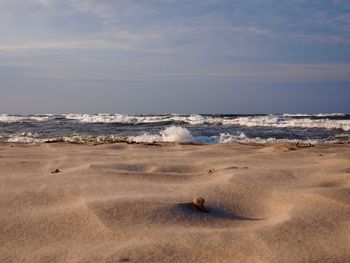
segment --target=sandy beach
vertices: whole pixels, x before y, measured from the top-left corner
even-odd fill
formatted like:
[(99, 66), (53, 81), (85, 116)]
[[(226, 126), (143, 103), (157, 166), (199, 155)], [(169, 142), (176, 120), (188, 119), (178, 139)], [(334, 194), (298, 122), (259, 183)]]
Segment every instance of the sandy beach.
[[(104, 145), (82, 145), (61, 143), (32, 145), (6, 143), (0, 146), (0, 262), (350, 262), (350, 145), (319, 145), (307, 148), (299, 148), (292, 144), (282, 145), (254, 146), (235, 144), (194, 145), (166, 144), (149, 145), (120, 143)], [(199, 212), (191, 203), (194, 197), (203, 197), (208, 213)]]

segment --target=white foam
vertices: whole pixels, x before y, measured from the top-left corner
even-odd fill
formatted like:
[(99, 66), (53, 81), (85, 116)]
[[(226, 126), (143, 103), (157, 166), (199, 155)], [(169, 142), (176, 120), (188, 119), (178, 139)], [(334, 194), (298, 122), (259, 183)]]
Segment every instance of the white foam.
[(346, 116), (346, 114), (342, 113), (322, 113), (314, 114), (298, 113), (294, 114), (290, 113), (286, 113), (281, 116), (290, 117), (314, 117), (312, 116), (319, 117), (327, 117), (342, 116)]
[(50, 116), (48, 114), (46, 115), (32, 115), (28, 116), (20, 115), (16, 115), (0, 114), (0, 122), (9, 123), (21, 122), (30, 121), (46, 121), (48, 120)]
[(114, 123), (129, 124), (152, 123), (177, 122), (181, 122), (186, 123), (193, 125), (199, 125), (207, 123), (210, 124), (222, 124), (222, 118), (218, 118), (199, 115), (197, 114), (193, 114), (189, 116), (183, 115), (172, 114), (168, 115), (140, 115), (118, 114), (107, 114), (103, 113), (91, 115), (89, 114), (67, 114), (63, 115), (66, 119), (75, 120), (79, 122), (86, 123)]
[(146, 133), (142, 134), (142, 135), (129, 137), (129, 141), (138, 142), (148, 142), (146, 143), (155, 142), (190, 142), (194, 139), (193, 138), (189, 130), (185, 128), (178, 126), (171, 126), (159, 132), (159, 134), (152, 134)]
[(0, 139), (3, 138), (6, 142), (17, 143), (29, 143), (63, 142), (83, 144), (88, 143), (99, 143), (103, 144), (108, 143), (127, 142), (125, 141), (141, 143), (166, 142), (194, 142), (207, 144), (216, 143), (232, 143), (236, 142), (241, 143), (275, 144), (282, 143), (296, 143), (298, 142), (315, 144), (324, 143), (329, 144), (349, 142), (350, 134), (340, 134), (337, 136), (324, 139), (290, 139), (264, 138), (256, 137), (254, 138), (246, 136), (243, 132), (237, 132), (236, 134), (222, 133), (218, 136), (204, 137), (206, 136), (193, 137), (187, 129), (177, 126), (171, 126), (157, 134), (153, 134), (145, 133), (139, 136), (125, 137), (116, 135), (98, 136), (73, 135), (60, 137), (36, 138), (37, 134), (25, 133), (20, 133), (12, 136), (0, 135)]
[(130, 123), (134, 120), (129, 115), (117, 114), (98, 114), (94, 115), (86, 114), (67, 114), (63, 116), (67, 119), (74, 120), (84, 123)]
[(258, 143), (262, 143), (260, 138), (249, 138), (243, 133), (242, 133), (238, 135), (226, 133), (221, 133), (219, 139), (219, 143), (231, 143), (235, 142), (244, 143), (253, 143), (251, 142)]
[(6, 142), (17, 143), (36, 143), (59, 142), (64, 142), (81, 144), (88, 143), (93, 143), (102, 144), (109, 143), (126, 142), (126, 137), (119, 136), (115, 135), (101, 136), (91, 136), (81, 135), (75, 134), (77, 135), (63, 136), (55, 137), (37, 138), (38, 135), (24, 132), (13, 135), (7, 136), (6, 135), (2, 136), (0, 134), (0, 139), (4, 138)]
[(141, 142), (147, 143), (158, 142), (162, 142), (163, 140), (161, 135), (159, 134), (142, 133), (144, 134), (137, 136), (132, 136), (127, 139), (131, 142), (143, 143)]
[(183, 128), (179, 126), (173, 126), (169, 127), (160, 132), (161, 135), (164, 142), (188, 142), (192, 141), (193, 138), (189, 130), (185, 128)]
[(226, 133), (221, 133), (220, 136), (219, 143), (230, 143), (234, 142), (245, 143), (269, 144), (284, 143), (296, 143), (301, 142), (310, 144), (327, 143), (336, 143), (339, 141), (335, 140), (331, 140), (327, 141), (323, 140), (314, 140), (306, 139), (302, 140), (296, 139), (286, 139), (266, 138), (262, 138), (258, 137), (252, 138), (247, 137), (244, 133), (241, 133), (237, 135)]
[(42, 143), (46, 141), (45, 139), (38, 139), (33, 137), (21, 136), (14, 136), (10, 138), (6, 141), (8, 142), (15, 143)]
[(288, 117), (309, 117), (313, 116), (312, 114), (300, 113), (293, 114), (291, 113), (286, 113), (281, 116)]
[(220, 134), (219, 143), (226, 143), (239, 141), (243, 141), (248, 139), (248, 137), (242, 132), (235, 135), (227, 133), (222, 133)]
[(76, 134), (78, 135), (65, 136), (63, 137), (51, 138), (47, 141), (54, 142), (61, 142), (76, 143), (80, 144), (89, 143), (96, 143), (101, 144), (106, 143), (110, 143), (125, 142), (127, 138), (123, 137), (114, 135), (104, 136), (90, 136), (80, 135)]
[[(337, 113), (332, 114), (319, 114), (315, 115), (299, 114), (270, 115), (264, 116), (223, 117), (205, 116), (194, 114), (189, 116), (172, 114), (170, 115), (139, 115), (117, 114), (98, 114), (94, 115), (84, 114), (70, 114), (64, 115), (65, 118), (85, 123), (117, 123), (126, 124), (155, 123), (173, 122), (182, 123), (186, 123), (192, 125), (202, 125), (206, 124), (213, 125), (229, 125), (253, 127), (268, 127), (289, 128), (287, 127), (296, 128), (312, 128), (335, 129), (341, 129), (345, 131), (350, 131), (350, 120), (315, 119), (311, 119), (306, 117), (315, 116), (323, 117), (332, 116), (339, 116), (345, 114)], [(292, 118), (294, 117), (305, 117), (303, 118)]]
[(88, 114), (67, 114), (63, 116), (67, 119), (74, 120), (75, 120), (79, 122), (86, 123), (120, 123), (124, 124), (147, 123), (158, 123), (170, 121), (169, 116), (165, 115), (152, 115), (148, 116), (123, 114), (109, 114), (101, 113), (99, 114), (92, 115)]
[(350, 120), (341, 120), (319, 119), (313, 119), (303, 118), (297, 119), (289, 118), (285, 118), (274, 115), (269, 115), (267, 116), (254, 116), (240, 117), (236, 118), (226, 121), (226, 124), (237, 125), (251, 127), (267, 127), (290, 128), (312, 128), (335, 129), (341, 129), (345, 131), (350, 131)]
[(320, 114), (316, 114), (315, 116), (320, 117), (326, 117), (341, 116), (346, 116), (346, 114), (342, 113), (327, 113), (329, 114), (325, 113), (318, 113)]
[(41, 139), (37, 138), (38, 136), (38, 134), (37, 133), (29, 132), (19, 132), (17, 133), (8, 135), (3, 137), (7, 137), (7, 142), (18, 143), (42, 143), (46, 141), (45, 139)]

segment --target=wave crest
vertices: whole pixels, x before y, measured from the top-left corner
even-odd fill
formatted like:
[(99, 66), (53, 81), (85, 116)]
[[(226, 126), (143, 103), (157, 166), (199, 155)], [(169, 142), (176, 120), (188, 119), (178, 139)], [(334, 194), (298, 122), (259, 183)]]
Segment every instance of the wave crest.
[[(148, 124), (165, 123), (172, 122), (176, 124), (203, 125), (216, 125), (235, 126), (258, 127), (294, 128), (307, 128), (330, 129), (340, 129), (346, 131), (350, 131), (350, 120), (346, 119), (330, 119), (330, 117), (339, 116), (345, 116), (346, 114), (335, 113), (333, 114), (313, 114), (315, 115), (299, 114), (267, 115), (261, 116), (217, 116), (193, 114), (191, 115), (178, 115), (174, 114), (168, 115), (139, 115), (117, 114), (98, 114), (94, 115), (84, 114), (68, 114), (64, 116), (67, 119), (73, 120), (84, 123), (109, 123), (132, 124)], [(314, 119), (310, 117), (323, 117), (320, 119)]]
[(250, 127), (265, 127), (288, 128), (307, 128), (336, 129), (340, 129), (346, 131), (350, 131), (350, 120), (342, 120), (320, 119), (298, 118), (299, 119), (291, 118), (286, 118), (278, 116), (272, 115), (267, 116), (245, 117), (240, 117), (230, 120), (227, 124), (229, 123), (235, 125)]
[(148, 143), (155, 142), (191, 142), (193, 139), (193, 137), (188, 129), (178, 126), (171, 126), (159, 132), (159, 134), (153, 134), (145, 133), (141, 135), (137, 136), (129, 137), (129, 141), (136, 142), (144, 142)]
[(0, 122), (7, 123), (23, 122), (32, 121), (39, 121), (41, 122), (49, 120), (50, 116), (51, 115), (27, 115), (29, 116), (23, 115), (14, 115), (4, 114), (0, 114)]

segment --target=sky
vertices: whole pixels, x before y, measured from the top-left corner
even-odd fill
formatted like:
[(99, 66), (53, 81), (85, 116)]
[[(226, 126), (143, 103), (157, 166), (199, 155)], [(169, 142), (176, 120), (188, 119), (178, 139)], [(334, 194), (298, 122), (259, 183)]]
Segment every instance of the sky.
[(118, 113), (293, 113), (350, 112), (350, 0), (154, 0), (0, 0), (0, 113)]

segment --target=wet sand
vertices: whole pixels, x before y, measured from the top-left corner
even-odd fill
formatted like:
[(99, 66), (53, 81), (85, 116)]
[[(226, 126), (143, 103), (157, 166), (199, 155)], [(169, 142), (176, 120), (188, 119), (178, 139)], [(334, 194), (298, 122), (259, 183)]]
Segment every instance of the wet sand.
[[(125, 144), (95, 145), (83, 145), (57, 143), (40, 145), (8, 144), (0, 145), (0, 262), (350, 262), (350, 145), (319, 145), (307, 148), (299, 148), (294, 145), (251, 146), (236, 144), (194, 145), (164, 144), (160, 145)], [(203, 213), (192, 206), (191, 202), (196, 196), (204, 197), (207, 213)]]

